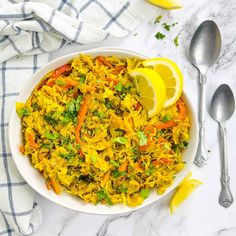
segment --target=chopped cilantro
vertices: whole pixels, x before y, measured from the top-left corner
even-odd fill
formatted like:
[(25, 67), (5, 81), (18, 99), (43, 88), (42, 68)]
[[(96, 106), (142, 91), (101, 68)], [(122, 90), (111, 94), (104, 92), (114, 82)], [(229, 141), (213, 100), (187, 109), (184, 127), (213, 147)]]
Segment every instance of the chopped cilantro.
[(110, 160), (110, 163), (114, 165), (114, 166), (118, 168), (119, 167), (119, 163), (113, 160)]
[(93, 113), (94, 115), (102, 119), (106, 117), (106, 114), (105, 113), (101, 111), (95, 110)]
[(73, 145), (70, 143), (68, 143), (67, 148), (68, 150), (72, 151), (73, 149)]
[(114, 144), (116, 142), (122, 144), (126, 144), (127, 143), (127, 139), (123, 137), (115, 137), (117, 138), (113, 138), (112, 141)]
[(57, 125), (58, 121), (54, 118), (53, 117), (53, 113), (51, 112), (46, 115), (44, 115), (44, 120), (49, 124), (55, 126), (53, 125)]
[(148, 189), (142, 189), (140, 192), (140, 196), (144, 199), (148, 198), (148, 197), (150, 194), (150, 190)]
[(17, 113), (19, 116), (21, 118), (25, 116), (31, 115), (30, 114), (30, 113), (28, 109), (27, 108), (23, 108), (21, 109), (17, 109)]
[(98, 201), (99, 202), (100, 202), (105, 199), (108, 204), (111, 205), (112, 205), (112, 202), (108, 194), (105, 189), (101, 189), (96, 192), (96, 193)]
[(45, 134), (45, 136), (47, 139), (54, 140), (58, 138), (59, 138), (60, 135), (57, 133), (51, 133), (47, 131)]
[(160, 23), (161, 19), (162, 19), (162, 15), (158, 16), (155, 20), (154, 23)]
[(37, 103), (33, 103), (32, 106), (33, 109), (35, 110), (39, 108), (39, 105)]
[(65, 82), (60, 80), (56, 80), (56, 84), (61, 86), (65, 86), (66, 83)]
[(43, 144), (42, 143), (41, 148), (45, 148), (51, 150), (53, 146), (52, 144)]
[(114, 86), (115, 89), (120, 92), (122, 91), (122, 86), (123, 86), (121, 82), (118, 83), (118, 84)]
[(118, 191), (121, 193), (127, 193), (128, 189), (127, 187), (123, 186), (122, 186), (118, 188)]
[(155, 171), (155, 168), (153, 164), (151, 162), (148, 168), (145, 172), (147, 175), (153, 175)]
[(145, 136), (144, 132), (139, 130), (137, 133), (137, 137), (139, 138), (139, 145), (142, 146), (146, 145), (148, 140), (146, 134)]
[(165, 35), (160, 32), (157, 32), (155, 36), (157, 38), (155, 39), (161, 40), (166, 37), (165, 36)]
[(68, 160), (75, 157), (75, 153), (60, 153), (59, 156), (67, 160)]
[(175, 46), (179, 46), (179, 39), (177, 35), (174, 39), (174, 42)]
[(171, 148), (169, 144), (166, 143), (163, 145), (165, 149), (170, 150), (171, 150)]
[(171, 25), (166, 24), (168, 23), (163, 23), (162, 25), (165, 30), (170, 31)]
[(162, 120), (163, 123), (164, 121), (164, 123), (172, 119), (167, 115), (165, 115)]
[(92, 155), (90, 157), (93, 163), (95, 163), (97, 161), (97, 157)]
[(107, 109), (112, 109), (113, 107), (114, 106), (110, 100), (106, 98), (105, 101), (105, 105)]
[(125, 176), (127, 173), (125, 171), (119, 172), (118, 170), (114, 170), (113, 173), (114, 178), (118, 178), (122, 176)]
[(82, 83), (84, 83), (86, 79), (86, 76), (87, 75), (83, 74), (80, 76), (80, 80), (78, 80)]

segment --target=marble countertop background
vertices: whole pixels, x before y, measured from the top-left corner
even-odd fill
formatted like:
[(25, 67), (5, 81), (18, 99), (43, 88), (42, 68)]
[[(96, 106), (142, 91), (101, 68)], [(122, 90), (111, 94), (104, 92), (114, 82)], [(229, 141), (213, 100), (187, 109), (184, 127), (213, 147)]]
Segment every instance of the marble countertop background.
[[(178, 209), (174, 215), (170, 216), (168, 205), (171, 194), (158, 202), (144, 208), (125, 215), (107, 216), (88, 215), (72, 211), (59, 206), (36, 194), (36, 199), (42, 207), (44, 216), (42, 226), (34, 236), (149, 236), (229, 236), (236, 236), (236, 201), (228, 210), (218, 205), (218, 198), (220, 190), (220, 155), (217, 123), (206, 113), (206, 145), (210, 158), (207, 166), (201, 169), (192, 166), (193, 177), (202, 181), (203, 185)], [(236, 89), (236, 0), (182, 0), (183, 9), (174, 11), (165, 11), (150, 5), (141, 0), (136, 0), (137, 4), (147, 18), (132, 34), (125, 38), (109, 40), (105, 42), (84, 46), (71, 45), (51, 54), (51, 59), (69, 53), (90, 48), (106, 46), (114, 46), (132, 50), (151, 57), (169, 57), (178, 63), (184, 73), (185, 79), (184, 90), (197, 112), (198, 102), (198, 74), (196, 70), (188, 61), (186, 55), (190, 39), (197, 26), (206, 19), (212, 19), (218, 24), (221, 31), (223, 44), (221, 55), (217, 63), (208, 71), (207, 96), (207, 108), (209, 112), (209, 103), (216, 88), (223, 83), (229, 84), (235, 93)], [(227, 122), (228, 140), (229, 168), (231, 179), (231, 187), (232, 193), (236, 198), (236, 159), (235, 146), (236, 114)], [(179, 22), (169, 33), (164, 31), (160, 24), (154, 24), (155, 17), (163, 15), (162, 21), (169, 24)], [(166, 38), (158, 41), (154, 36), (157, 31), (165, 32)], [(179, 47), (174, 46), (173, 39), (179, 34)]]

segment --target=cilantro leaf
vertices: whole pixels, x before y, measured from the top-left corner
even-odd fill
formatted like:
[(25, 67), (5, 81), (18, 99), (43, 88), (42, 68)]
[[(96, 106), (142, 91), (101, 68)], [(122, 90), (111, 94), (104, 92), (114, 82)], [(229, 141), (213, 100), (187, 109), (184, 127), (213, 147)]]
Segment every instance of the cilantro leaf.
[(87, 75), (83, 74), (80, 76), (80, 80), (78, 80), (82, 83), (84, 83), (86, 79), (86, 76)]
[(162, 15), (158, 16), (155, 20), (154, 23), (160, 23), (161, 18), (162, 20)]
[(102, 119), (106, 117), (106, 114), (105, 113), (101, 111), (95, 110), (93, 113), (94, 115)]
[(150, 190), (148, 189), (142, 189), (140, 192), (140, 196), (144, 199), (148, 198), (148, 197), (150, 194)]
[(49, 113), (46, 115), (44, 115), (44, 120), (49, 124), (55, 126), (53, 125), (57, 125), (58, 121), (54, 118), (53, 117), (53, 113)]
[(146, 134), (145, 136), (144, 132), (139, 130), (137, 133), (137, 137), (139, 138), (139, 145), (142, 146), (146, 145), (148, 140)]
[(21, 109), (17, 109), (17, 113), (20, 118), (22, 118), (22, 117), (30, 115), (30, 113), (27, 108), (23, 108)]
[(108, 194), (105, 189), (101, 189), (96, 192), (96, 193), (98, 201), (99, 202), (101, 202), (104, 198), (108, 204), (111, 205), (112, 205), (112, 202)]
[(113, 138), (112, 141), (114, 144), (116, 142), (122, 144), (126, 144), (127, 143), (127, 139), (123, 137), (115, 137), (117, 138)]
[(123, 86), (121, 82), (118, 83), (118, 84), (114, 86), (115, 89), (120, 92), (122, 91), (122, 86)]
[(165, 36), (165, 35), (160, 32), (157, 32), (155, 36), (157, 40), (161, 40), (166, 37)]
[(125, 176), (127, 173), (125, 171), (119, 172), (118, 170), (114, 170), (113, 173), (114, 178), (118, 178), (122, 176)]
[(56, 84), (61, 86), (65, 86), (66, 83), (65, 82), (60, 80), (56, 80)]
[(51, 133), (47, 131), (45, 134), (45, 136), (47, 139), (54, 140), (58, 138), (59, 138), (60, 135), (57, 133)]
[(127, 187), (123, 186), (122, 186), (118, 188), (118, 191), (121, 193), (127, 193), (128, 189)]
[(114, 166), (118, 168), (119, 167), (119, 163), (113, 160), (110, 160), (110, 163), (114, 165)]
[(162, 122), (164, 122), (164, 123), (172, 119), (167, 115), (166, 115), (162, 118)]
[(175, 46), (179, 46), (179, 41), (177, 40), (179, 40), (177, 35), (174, 40), (174, 42)]
[(60, 153), (59, 156), (67, 160), (71, 160), (70, 159), (75, 157), (75, 153)]

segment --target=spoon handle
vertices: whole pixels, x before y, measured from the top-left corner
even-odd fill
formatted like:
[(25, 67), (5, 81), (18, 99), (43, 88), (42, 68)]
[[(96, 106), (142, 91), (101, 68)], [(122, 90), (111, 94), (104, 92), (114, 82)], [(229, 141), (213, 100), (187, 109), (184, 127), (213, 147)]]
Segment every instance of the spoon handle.
[(233, 197), (230, 188), (229, 183), (230, 179), (228, 171), (228, 160), (226, 146), (226, 141), (227, 143), (226, 136), (226, 129), (224, 125), (224, 123), (220, 123), (220, 129), (221, 143), (223, 150), (222, 162), (221, 169), (221, 190), (219, 198), (219, 202), (222, 206), (226, 208), (230, 206), (233, 202)]
[(205, 102), (205, 98), (206, 80), (206, 76), (201, 73), (200, 74), (200, 79), (199, 77), (200, 87), (200, 92), (199, 111), (199, 140), (197, 152), (194, 162), (198, 167), (202, 167), (205, 165), (208, 158), (208, 157), (205, 146), (204, 145), (204, 137), (205, 131), (204, 127), (205, 113), (205, 109), (206, 107)]

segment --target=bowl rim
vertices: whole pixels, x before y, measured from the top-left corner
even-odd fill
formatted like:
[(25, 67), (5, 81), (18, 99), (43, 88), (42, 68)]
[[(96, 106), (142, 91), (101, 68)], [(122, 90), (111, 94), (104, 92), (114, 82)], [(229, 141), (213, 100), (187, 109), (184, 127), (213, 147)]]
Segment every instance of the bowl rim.
[[(196, 154), (198, 141), (198, 136), (197, 132), (198, 128), (198, 124), (195, 112), (189, 100), (183, 90), (182, 97), (187, 104), (188, 110), (191, 114), (191, 129), (194, 128), (192, 133), (193, 137), (190, 140), (192, 147), (192, 157), (190, 157), (190, 161), (186, 164), (185, 168), (175, 175), (182, 175), (177, 183), (175, 180), (172, 185), (167, 188), (164, 194), (160, 195), (156, 195), (153, 199), (146, 202), (145, 201), (140, 205), (134, 208), (121, 204), (123, 207), (120, 209), (114, 209), (115, 205), (110, 207), (106, 205), (102, 206), (108, 208), (104, 211), (99, 208), (95, 209), (97, 205), (93, 205), (94, 208), (90, 208), (86, 209), (87, 202), (84, 207), (75, 208), (60, 201), (60, 199), (55, 199), (49, 192), (46, 188), (40, 189), (36, 188), (34, 184), (24, 171), (21, 170), (19, 162), (16, 155), (29, 158), (19, 153), (18, 147), (13, 143), (12, 134), (12, 130), (14, 127), (14, 121), (16, 116), (15, 105), (12, 112), (9, 123), (8, 135), (10, 150), (12, 154), (12, 157), (17, 168), (19, 173), (31, 188), (42, 196), (51, 201), (59, 205), (72, 210), (79, 212), (88, 214), (107, 215), (124, 214), (148, 206), (157, 201), (163, 198), (167, 195), (179, 185), (191, 168), (193, 163), (193, 160)], [(94, 48), (86, 50), (78, 51), (56, 58), (43, 66), (35, 73), (31, 77), (30, 83), (24, 85), (16, 99), (17, 102), (21, 98), (22, 94), (31, 88), (30, 95), (35, 87), (34, 83), (38, 84), (42, 78), (42, 75), (41, 75), (39, 79), (37, 77), (41, 74), (44, 75), (53, 69), (47, 69), (52, 66), (55, 69), (64, 64), (60, 64), (60, 61), (68, 59), (67, 61), (69, 61), (80, 54), (106, 53), (111, 53), (111, 55), (121, 54), (125, 54), (129, 57), (137, 57), (143, 59), (147, 59), (148, 57), (142, 54), (129, 50), (116, 47), (102, 47), (98, 48)], [(39, 171), (32, 166), (29, 168), (34, 168), (37, 172)], [(34, 81), (34, 77), (38, 79)], [(78, 199), (82, 202), (84, 200)], [(19, 117), (18, 119), (19, 123), (20, 121)], [(70, 197), (74, 197), (71, 194)]]

